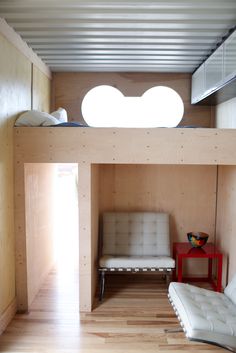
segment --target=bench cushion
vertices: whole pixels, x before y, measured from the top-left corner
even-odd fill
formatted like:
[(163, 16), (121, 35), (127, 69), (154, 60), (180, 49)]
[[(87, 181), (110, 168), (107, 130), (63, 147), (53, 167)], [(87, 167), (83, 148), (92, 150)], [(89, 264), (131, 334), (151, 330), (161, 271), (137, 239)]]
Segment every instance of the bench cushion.
[(146, 212), (108, 212), (103, 214), (103, 249), (102, 251), (103, 255), (142, 256), (170, 256), (169, 224), (169, 215), (164, 213)]
[(154, 256), (114, 256), (106, 255), (102, 257), (101, 257), (99, 262), (99, 266), (101, 267), (108, 268), (174, 268), (175, 266), (175, 262), (172, 258), (164, 256), (160, 256), (156, 257)]
[(221, 293), (215, 292), (187, 284), (172, 282), (169, 287), (169, 297), (174, 307), (177, 311), (179, 317), (183, 325), (187, 338), (211, 342), (220, 345), (234, 347), (236, 348), (236, 306), (225, 294)]

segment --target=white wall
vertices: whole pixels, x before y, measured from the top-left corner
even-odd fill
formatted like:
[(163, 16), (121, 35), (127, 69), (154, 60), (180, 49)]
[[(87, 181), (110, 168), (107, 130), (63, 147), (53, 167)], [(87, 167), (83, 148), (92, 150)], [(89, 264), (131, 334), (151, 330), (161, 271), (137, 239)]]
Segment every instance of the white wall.
[(236, 231), (236, 220), (235, 216), (236, 200), (236, 165), (232, 166), (219, 166), (218, 187), (217, 217), (216, 237), (216, 241), (224, 256), (223, 261), (223, 286), (227, 285), (227, 282), (231, 280), (233, 276), (236, 272), (236, 239), (235, 235)]
[(236, 97), (231, 99), (216, 106), (216, 127), (219, 128), (236, 128)]
[[(236, 174), (236, 166), (219, 166), (218, 190), (217, 217), (216, 237), (217, 243), (224, 255), (223, 266), (223, 285), (225, 286), (232, 277), (235, 272), (236, 268), (235, 254), (236, 244), (235, 232), (236, 230), (235, 214), (236, 196), (235, 190)], [(216, 106), (216, 127), (221, 128), (236, 129), (236, 97)]]

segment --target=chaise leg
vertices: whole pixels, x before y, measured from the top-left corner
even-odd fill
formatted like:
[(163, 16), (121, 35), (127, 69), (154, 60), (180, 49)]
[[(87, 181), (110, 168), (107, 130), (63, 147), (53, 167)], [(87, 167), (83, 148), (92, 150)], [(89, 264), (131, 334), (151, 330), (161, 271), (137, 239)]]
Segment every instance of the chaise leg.
[(101, 271), (100, 274), (100, 290), (99, 297), (99, 301), (102, 301), (103, 300), (105, 285), (105, 271)]

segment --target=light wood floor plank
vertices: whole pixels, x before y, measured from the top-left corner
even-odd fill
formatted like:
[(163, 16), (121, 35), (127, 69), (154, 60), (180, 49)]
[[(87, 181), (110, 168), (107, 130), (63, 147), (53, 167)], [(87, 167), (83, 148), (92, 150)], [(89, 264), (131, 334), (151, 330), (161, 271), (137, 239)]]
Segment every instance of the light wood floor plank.
[(9, 353), (117, 353), (156, 353), (160, 352), (167, 353), (179, 353), (183, 352), (200, 353), (215, 353), (226, 352), (222, 349), (211, 345), (188, 341), (182, 333), (165, 333), (165, 328), (178, 328), (179, 324), (167, 298), (167, 290), (165, 282), (161, 277), (136, 275), (130, 276), (112, 276), (107, 278), (107, 284), (104, 301), (100, 303), (96, 300), (93, 313), (78, 313), (78, 276), (73, 276), (69, 286), (67, 281), (65, 286), (56, 271), (52, 271), (46, 280), (33, 303), (29, 314), (17, 315), (4, 333), (0, 337), (0, 352)]

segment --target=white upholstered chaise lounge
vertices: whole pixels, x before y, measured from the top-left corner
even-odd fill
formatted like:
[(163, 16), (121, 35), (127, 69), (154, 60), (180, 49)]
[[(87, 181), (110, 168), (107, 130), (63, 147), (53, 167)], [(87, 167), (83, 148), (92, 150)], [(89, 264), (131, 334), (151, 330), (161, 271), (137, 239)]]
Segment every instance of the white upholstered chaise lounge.
[(184, 283), (171, 282), (169, 286), (169, 299), (174, 309), (188, 339), (208, 343), (217, 345), (236, 352), (236, 274), (232, 280), (225, 289), (223, 294)]
[(105, 273), (142, 272), (156, 271), (160, 272), (168, 277), (175, 266), (175, 262), (170, 255), (169, 219), (169, 215), (165, 213), (145, 212), (108, 212), (103, 214), (102, 231), (102, 253), (99, 261), (100, 283), (100, 300), (104, 299)]

